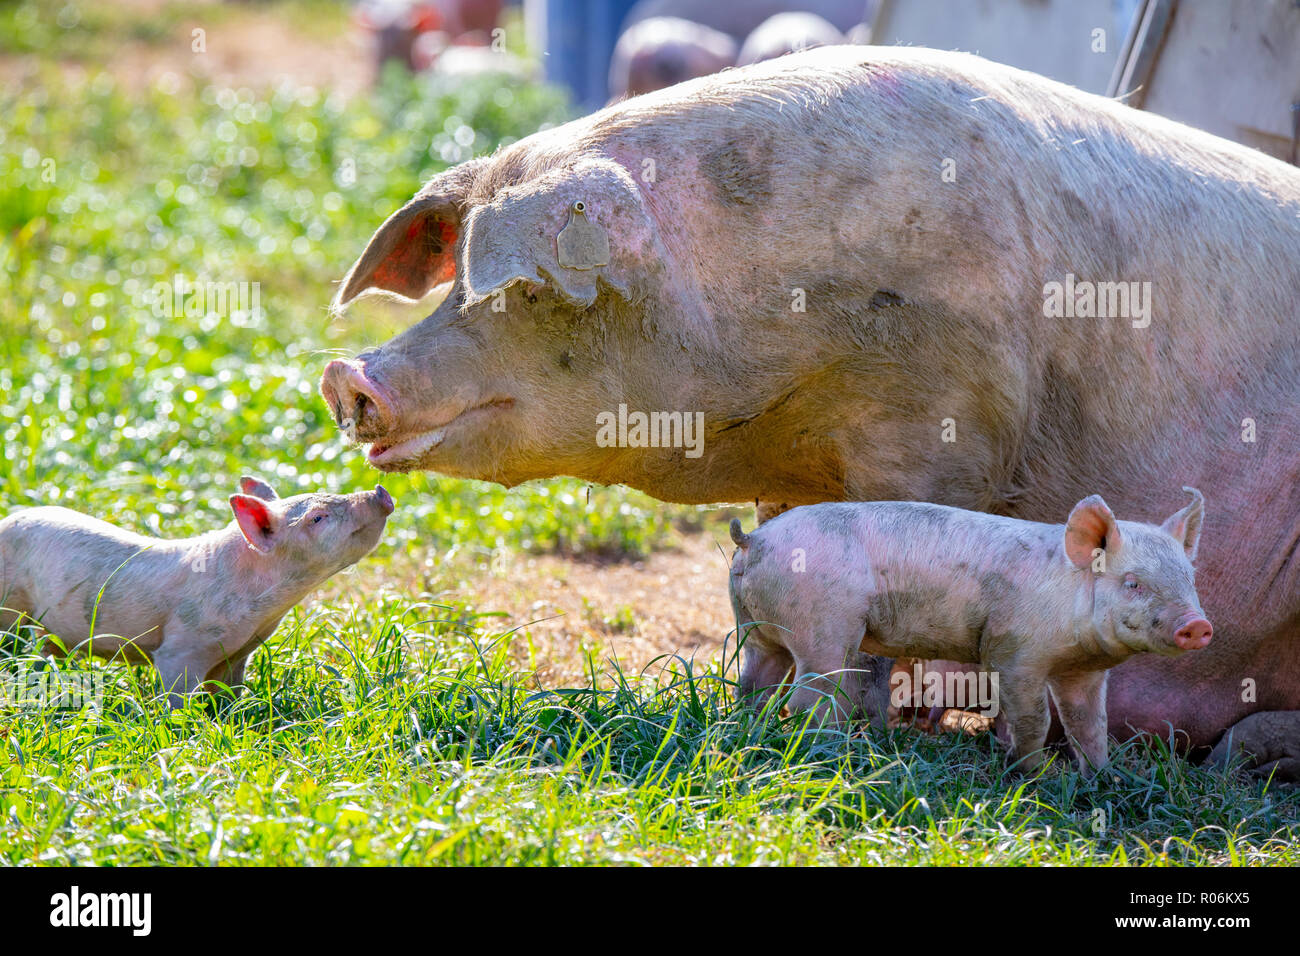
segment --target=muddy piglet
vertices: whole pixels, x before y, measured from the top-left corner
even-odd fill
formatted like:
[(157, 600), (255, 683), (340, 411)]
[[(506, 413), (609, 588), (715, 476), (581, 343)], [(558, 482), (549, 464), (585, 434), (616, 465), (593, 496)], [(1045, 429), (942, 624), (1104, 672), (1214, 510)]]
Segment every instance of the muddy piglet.
[(738, 547), (731, 569), (730, 593), (745, 644), (740, 689), (761, 705), (793, 665), (797, 684), (788, 704), (792, 710), (820, 709), (828, 719), (841, 720), (859, 706), (879, 720), (887, 709), (870, 654), (974, 663), (993, 674), (1015, 757), (1025, 770), (1038, 767), (1049, 721), (1048, 688), (1085, 774), (1107, 760), (1106, 671), (1136, 653), (1178, 654), (1207, 646), (1213, 633), (1195, 590), (1193, 565), (1203, 518), (1203, 497), (1187, 487), (1193, 501), (1159, 526), (1118, 520), (1099, 495), (1080, 500), (1064, 525), (1050, 525), (925, 503), (905, 502), (831, 503), (794, 508), (746, 535), (734, 520), (730, 532)]
[[(395, 502), (384, 488), (347, 495), (312, 493), (281, 499), (264, 481), (244, 476), (240, 493), (229, 497), (235, 521), (223, 529), (188, 539), (168, 540), (143, 536), (61, 507), (36, 507), (13, 513), (0, 522), (0, 628), (10, 629), (26, 618), (58, 638), (63, 648), (105, 658), (155, 664), (175, 708), (186, 694), (212, 679), (237, 689), (242, 684), (247, 658), (276, 628), (282, 616), (320, 583), (366, 556), (378, 542)], [(50, 641), (46, 652), (59, 653), (59, 644)]]

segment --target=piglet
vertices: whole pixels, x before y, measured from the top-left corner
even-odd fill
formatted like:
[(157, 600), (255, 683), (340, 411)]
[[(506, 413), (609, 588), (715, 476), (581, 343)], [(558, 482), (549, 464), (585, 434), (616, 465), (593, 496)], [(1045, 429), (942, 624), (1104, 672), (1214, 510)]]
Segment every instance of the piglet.
[(788, 705), (791, 710), (817, 709), (837, 722), (861, 705), (880, 718), (886, 709), (877, 681), (870, 680), (871, 655), (977, 663), (996, 678), (1013, 753), (1027, 771), (1038, 767), (1050, 717), (1046, 693), (1049, 688), (1084, 773), (1107, 760), (1106, 670), (1139, 652), (1173, 655), (1207, 646), (1213, 630), (1198, 601), (1193, 568), (1203, 517), (1201, 492), (1185, 487), (1193, 501), (1158, 526), (1117, 520), (1102, 498), (1094, 494), (1077, 503), (1064, 525), (1052, 525), (916, 502), (830, 503), (794, 508), (745, 535), (733, 520), (730, 534), (738, 546), (731, 569), (730, 594), (745, 643), (740, 692), (761, 706), (793, 664), (797, 683)]
[(377, 545), (395, 502), (381, 485), (371, 492), (342, 495), (311, 493), (280, 499), (266, 482), (243, 476), (240, 493), (229, 498), (235, 520), (225, 528), (192, 538), (169, 540), (142, 536), (62, 507), (36, 507), (13, 513), (0, 522), (0, 628), (9, 630), (26, 617), (60, 640), (46, 644), (46, 652), (87, 651), (100, 658), (154, 663), (175, 706), (206, 681), (217, 680), (235, 689), (242, 685), (247, 657), (275, 630), (282, 616), (320, 583), (366, 556)]

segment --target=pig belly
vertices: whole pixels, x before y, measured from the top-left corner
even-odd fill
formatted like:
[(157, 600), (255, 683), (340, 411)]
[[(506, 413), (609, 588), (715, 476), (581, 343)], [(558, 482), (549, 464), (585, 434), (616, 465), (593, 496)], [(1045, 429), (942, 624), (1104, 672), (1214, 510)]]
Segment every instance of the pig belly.
[[(135, 662), (147, 660), (146, 652), (156, 649), (162, 641), (161, 629), (155, 624), (134, 620), (131, 614), (118, 613), (102, 601), (95, 610), (95, 591), (85, 595), (78, 593), (71, 594), (63, 603), (47, 606), (42, 614), (40, 601), (34, 604), (35, 609), (32, 613), (46, 632), (58, 636), (66, 650), (86, 652), (103, 659), (120, 659)], [(94, 614), (94, 636), (87, 647), (87, 640), (90, 635), (91, 621), (81, 606), (88, 603)]]
[[(161, 629), (150, 615), (143, 615), (118, 607), (109, 594), (100, 595), (101, 584), (92, 583), (93, 576), (70, 586), (65, 585), (57, 572), (39, 573), (25, 569), (15, 574), (11, 564), (4, 583), (5, 591), (3, 603), (7, 613), (0, 623), (11, 627), (21, 615), (34, 622), (45, 632), (58, 637), (63, 647), (47, 641), (46, 652), (58, 654), (64, 650), (86, 652), (107, 659), (115, 658), (138, 662), (147, 659), (141, 652), (153, 651), (161, 642)], [(87, 647), (93, 616), (95, 636)]]
[(939, 595), (908, 592), (877, 592), (867, 595), (859, 647), (863, 653), (894, 658), (919, 658), (925, 660), (945, 660), (978, 664), (983, 622), (961, 620), (947, 609)]
[(1295, 689), (1300, 683), (1295, 672), (1297, 658), (1292, 651), (1296, 634), (1295, 630), (1258, 643), (1250, 656), (1242, 655), (1240, 647), (1214, 641), (1205, 649), (1174, 658), (1146, 654), (1134, 656), (1111, 670), (1107, 690), (1107, 711), (1111, 734), (1123, 741), (1137, 734), (1159, 735), (1168, 741), (1171, 723), (1177, 731), (1175, 746), (1208, 747), (1214, 743), (1226, 728), (1256, 711), (1283, 711), (1300, 709)]
[(979, 663), (978, 640), (970, 640), (966, 634), (957, 632), (935, 633), (916, 633), (900, 636), (894, 634), (888, 642), (880, 640), (868, 630), (862, 636), (859, 648), (863, 653), (895, 659), (904, 658), (917, 658), (928, 661), (940, 660), (974, 665)]

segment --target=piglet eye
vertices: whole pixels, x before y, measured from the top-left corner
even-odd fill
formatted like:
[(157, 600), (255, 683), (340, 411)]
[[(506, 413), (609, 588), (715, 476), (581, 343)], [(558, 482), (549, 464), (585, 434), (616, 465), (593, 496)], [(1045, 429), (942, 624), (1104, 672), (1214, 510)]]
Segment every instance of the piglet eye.
[(1126, 588), (1135, 590), (1139, 588), (1139, 582), (1134, 578), (1126, 578), (1124, 581), (1124, 587)]
[(324, 515), (316, 515), (313, 519), (313, 524), (319, 523), (323, 519)]

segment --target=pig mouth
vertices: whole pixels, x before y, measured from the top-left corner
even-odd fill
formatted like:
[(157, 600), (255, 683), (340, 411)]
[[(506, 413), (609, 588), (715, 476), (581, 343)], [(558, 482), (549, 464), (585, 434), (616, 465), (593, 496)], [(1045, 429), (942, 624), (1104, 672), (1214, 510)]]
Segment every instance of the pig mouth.
[(367, 454), (367, 459), (371, 465), (386, 471), (400, 471), (411, 470), (424, 458), (443, 444), (451, 432), (504, 411), (514, 406), (514, 399), (496, 398), (467, 407), (437, 426), (396, 438), (372, 443)]

